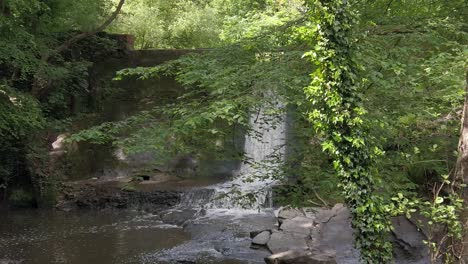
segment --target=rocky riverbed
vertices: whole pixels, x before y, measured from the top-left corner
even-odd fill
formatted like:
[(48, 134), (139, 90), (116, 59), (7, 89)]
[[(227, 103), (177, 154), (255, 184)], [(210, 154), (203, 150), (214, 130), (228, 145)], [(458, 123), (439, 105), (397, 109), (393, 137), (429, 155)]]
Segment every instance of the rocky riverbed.
[[(353, 247), (353, 230), (351, 226), (351, 216), (348, 208), (341, 204), (336, 204), (332, 209), (321, 208), (304, 208), (300, 209), (286, 208), (280, 208), (276, 214), (277, 223), (266, 230), (256, 230), (251, 233), (252, 240), (251, 247), (258, 249), (267, 249), (273, 254), (265, 258), (265, 263), (271, 264), (359, 264), (359, 252)], [(394, 229), (392, 236), (394, 250), (395, 262), (399, 264), (423, 264), (428, 263), (427, 249), (423, 243), (424, 235), (418, 230), (414, 224), (404, 217), (392, 218)]]
[[(254, 210), (217, 208), (213, 209), (188, 205), (180, 200), (192, 188), (181, 188), (182, 184), (159, 184), (137, 183), (137, 188), (130, 190), (124, 188), (121, 181), (91, 181), (69, 182), (63, 186), (60, 201), (55, 212), (30, 211), (7, 214), (3, 231), (5, 235), (0, 239), (1, 253), (10, 259), (0, 259), (0, 263), (65, 263), (80, 263), (82, 259), (97, 260), (101, 263), (113, 263), (114, 255), (121, 256), (118, 263), (221, 264), (261, 263), (276, 264), (359, 264), (359, 253), (353, 246), (353, 234), (349, 209), (340, 203), (330, 208), (288, 208)], [(428, 264), (426, 249), (422, 241), (425, 237), (412, 222), (404, 217), (392, 218), (394, 229), (392, 236), (396, 264)], [(45, 254), (49, 244), (63, 253), (59, 256)], [(85, 244), (93, 244), (107, 252), (102, 257)], [(79, 249), (84, 256), (74, 254), (74, 248)], [(48, 228), (48, 222), (55, 226)], [(63, 244), (55, 241), (69, 241)]]

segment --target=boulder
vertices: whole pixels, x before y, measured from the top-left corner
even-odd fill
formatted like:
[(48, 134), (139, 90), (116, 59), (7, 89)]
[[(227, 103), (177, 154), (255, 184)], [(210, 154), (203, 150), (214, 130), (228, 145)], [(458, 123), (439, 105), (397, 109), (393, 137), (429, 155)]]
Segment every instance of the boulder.
[(423, 263), (428, 260), (427, 248), (423, 242), (426, 238), (424, 234), (418, 230), (418, 228), (404, 216), (400, 216), (392, 218), (392, 224), (394, 228), (392, 231), (393, 235), (394, 249), (394, 253), (397, 259), (407, 260), (401, 263)]
[(289, 250), (284, 252), (278, 253), (265, 258), (265, 262), (268, 264), (335, 264), (337, 263), (333, 256), (323, 253), (318, 252), (318, 253), (306, 251)]
[(281, 230), (287, 233), (294, 233), (298, 235), (298, 236), (307, 237), (310, 235), (311, 231), (314, 227), (314, 220), (310, 218), (300, 216), (289, 219), (285, 219), (281, 225)]
[(359, 263), (359, 252), (354, 246), (354, 231), (351, 225), (351, 215), (349, 209), (340, 205), (338, 205), (333, 208), (326, 211), (328, 213), (323, 213), (322, 216), (317, 215), (317, 220), (322, 219), (322, 220), (318, 228), (313, 230), (320, 229), (319, 232), (312, 232), (312, 240), (311, 247), (318, 252), (337, 252), (334, 254), (336, 262), (341, 263), (352, 264)]
[(270, 251), (275, 254), (290, 250), (299, 250), (299, 251), (308, 249), (307, 243), (303, 236), (299, 236), (293, 233), (273, 232), (270, 237), (270, 239), (267, 243), (267, 246)]
[(271, 235), (269, 231), (263, 231), (254, 237), (252, 241), (252, 244), (259, 245), (266, 245), (269, 240)]
[(409, 246), (415, 248), (423, 246), (422, 240), (426, 238), (422, 233), (418, 231), (417, 227), (412, 223), (404, 216), (400, 216), (392, 218), (392, 222), (394, 229), (392, 231), (396, 238), (402, 241)]
[(339, 217), (340, 217), (340, 220), (344, 220), (344, 217), (349, 217), (346, 213), (348, 210), (343, 204), (339, 203), (332, 208), (330, 209), (325, 209), (321, 208), (317, 209), (316, 217), (316, 221), (320, 223), (325, 223), (329, 222), (332, 218)]

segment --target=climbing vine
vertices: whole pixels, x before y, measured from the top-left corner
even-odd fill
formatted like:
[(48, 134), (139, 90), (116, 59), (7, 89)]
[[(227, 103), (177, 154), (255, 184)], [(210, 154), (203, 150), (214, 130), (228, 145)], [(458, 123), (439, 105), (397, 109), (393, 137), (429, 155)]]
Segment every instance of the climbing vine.
[(362, 263), (388, 263), (392, 257), (391, 245), (386, 238), (391, 226), (381, 198), (375, 193), (376, 185), (374, 159), (383, 152), (372, 145), (363, 117), (366, 112), (361, 103), (359, 81), (357, 74), (358, 66), (353, 59), (353, 52), (355, 48), (352, 29), (357, 22), (356, 16), (349, 2), (345, 0), (317, 0), (310, 4), (312, 8), (309, 19), (313, 26), (304, 33), (312, 36), (313, 49), (304, 55), (316, 66), (315, 71), (311, 74), (312, 80), (309, 86), (305, 88), (305, 93), (312, 106), (309, 116), (310, 120), (323, 140), (322, 147), (332, 158), (334, 167), (340, 178), (340, 184), (347, 203), (351, 210), (356, 239), (356, 246), (360, 250)]

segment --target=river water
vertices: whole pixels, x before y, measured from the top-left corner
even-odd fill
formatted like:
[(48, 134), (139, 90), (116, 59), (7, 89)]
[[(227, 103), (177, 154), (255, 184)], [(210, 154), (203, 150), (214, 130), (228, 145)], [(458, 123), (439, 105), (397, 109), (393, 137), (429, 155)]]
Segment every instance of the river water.
[(48, 210), (17, 210), (15, 211), (1, 212), (0, 231), (0, 263), (29, 263), (33, 264), (64, 263), (78, 264), (85, 263), (95, 264), (118, 263), (207, 263), (233, 264), (242, 263), (261, 263), (267, 252), (249, 249), (250, 241), (248, 231), (271, 227), (275, 219), (268, 213), (245, 212), (239, 213), (218, 211), (209, 213), (209, 216), (199, 217), (186, 223), (184, 228), (163, 223), (158, 216), (147, 213), (127, 210), (115, 210), (93, 211), (81, 210), (70, 212), (64, 212)]
[(138, 259), (140, 255), (171, 247), (190, 239), (190, 235), (179, 228), (171, 226), (164, 226), (151, 215), (128, 211), (82, 211), (66, 212), (38, 210), (21, 210), (17, 211), (2, 212), (0, 227), (0, 263), (8, 263), (7, 260), (14, 260), (22, 263), (140, 263)]

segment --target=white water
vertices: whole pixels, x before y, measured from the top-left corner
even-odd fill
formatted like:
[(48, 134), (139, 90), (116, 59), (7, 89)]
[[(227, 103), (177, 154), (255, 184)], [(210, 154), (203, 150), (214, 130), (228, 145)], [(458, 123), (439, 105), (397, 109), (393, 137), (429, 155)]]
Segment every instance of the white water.
[[(195, 207), (214, 208), (246, 208), (255, 209), (268, 208), (272, 206), (271, 188), (277, 181), (281, 173), (281, 166), (285, 152), (286, 129), (285, 114), (273, 115), (266, 113), (264, 109), (260, 109), (250, 116), (251, 132), (246, 134), (244, 149), (245, 158), (240, 167), (234, 179), (225, 183), (212, 186), (203, 190), (195, 190), (186, 194), (182, 199), (182, 204)], [(277, 110), (281, 110), (282, 106), (277, 104)]]

